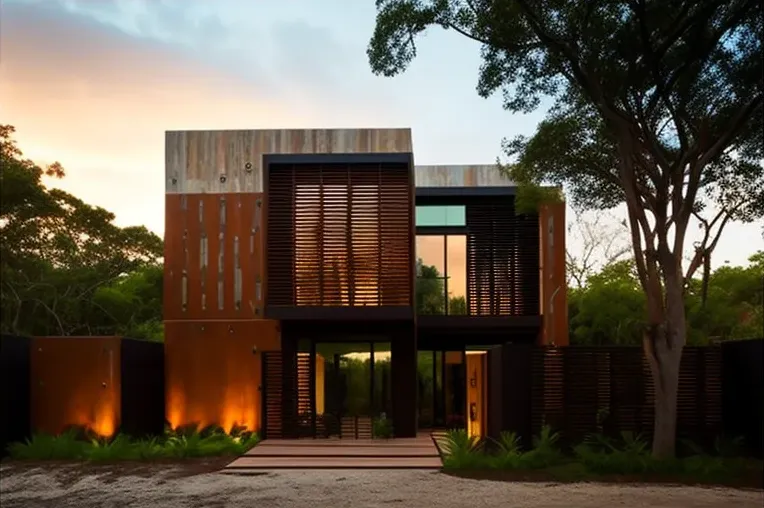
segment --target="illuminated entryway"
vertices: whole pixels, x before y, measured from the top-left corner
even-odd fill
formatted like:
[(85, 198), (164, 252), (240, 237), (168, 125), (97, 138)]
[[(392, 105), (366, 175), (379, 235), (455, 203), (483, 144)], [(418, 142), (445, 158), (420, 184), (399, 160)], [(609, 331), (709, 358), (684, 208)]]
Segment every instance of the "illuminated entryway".
[(373, 438), (373, 420), (391, 415), (392, 406), (391, 383), (391, 363), (390, 344), (383, 342), (320, 342), (302, 339), (299, 343), (297, 376), (298, 394), (298, 418), (299, 434), (304, 437), (331, 438)]

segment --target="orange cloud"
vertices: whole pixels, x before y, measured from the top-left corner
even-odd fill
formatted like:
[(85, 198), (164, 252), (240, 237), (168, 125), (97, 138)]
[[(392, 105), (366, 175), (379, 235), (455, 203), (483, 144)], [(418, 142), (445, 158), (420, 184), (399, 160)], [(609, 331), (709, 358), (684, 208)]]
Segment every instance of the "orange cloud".
[(17, 127), (17, 140), (25, 155), (41, 163), (59, 160), (67, 170), (67, 179), (50, 183), (71, 192), (89, 203), (102, 206), (115, 213), (120, 224), (144, 224), (161, 235), (164, 227), (164, 130), (180, 129), (293, 128), (319, 126), (328, 117), (323, 103), (306, 104), (297, 97), (288, 97), (263, 74), (247, 72), (248, 78), (236, 76), (198, 58), (186, 48), (134, 37), (47, 3), (26, 5), (12, 4), (3, 6), (0, 47), (0, 113), (3, 122)]

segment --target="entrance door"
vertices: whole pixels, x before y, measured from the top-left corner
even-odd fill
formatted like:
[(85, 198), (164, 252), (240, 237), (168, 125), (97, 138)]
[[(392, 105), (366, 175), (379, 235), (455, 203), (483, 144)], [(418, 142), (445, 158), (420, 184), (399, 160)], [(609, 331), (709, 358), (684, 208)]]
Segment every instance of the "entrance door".
[(390, 380), (390, 343), (370, 342), (310, 342), (306, 341), (298, 354), (305, 365), (298, 373), (303, 411), (302, 426), (310, 434), (316, 437), (371, 438), (374, 418), (390, 413), (391, 405)]
[(424, 429), (440, 429), (445, 428), (454, 429), (465, 428), (466, 422), (465, 414), (466, 402), (466, 373), (464, 351), (418, 351), (418, 378), (419, 428)]

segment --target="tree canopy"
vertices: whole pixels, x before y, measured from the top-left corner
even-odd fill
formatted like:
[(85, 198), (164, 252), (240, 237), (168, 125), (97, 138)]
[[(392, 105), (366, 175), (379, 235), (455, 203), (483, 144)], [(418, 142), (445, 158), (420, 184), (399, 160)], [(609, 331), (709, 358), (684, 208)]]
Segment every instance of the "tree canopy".
[[(367, 51), (372, 71), (389, 77), (404, 71), (416, 55), (416, 38), (432, 26), (453, 31), (480, 44), (482, 59), (477, 89), (483, 97), (501, 90), (507, 110), (524, 113), (538, 108), (542, 98), (551, 98), (553, 107), (532, 138), (518, 138), (504, 143), (510, 160), (504, 171), (537, 198), (551, 198), (537, 192), (545, 182), (563, 184), (578, 207), (604, 209), (626, 204), (636, 275), (647, 302), (643, 343), (656, 388), (656, 419), (653, 452), (658, 456), (674, 455), (679, 364), (688, 329), (685, 297), (694, 273), (703, 266), (706, 283), (710, 274), (710, 256), (729, 220), (751, 221), (764, 216), (763, 132), (764, 18), (759, 0), (591, 0), (576, 2), (552, 0), (377, 0), (378, 19)], [(689, 225), (693, 216), (704, 227), (704, 239), (694, 246), (694, 257), (686, 268), (683, 262)]]
[[(569, 290), (569, 315), (570, 339), (572, 344), (595, 345), (639, 345), (642, 340), (642, 327), (646, 314), (646, 297), (639, 284), (633, 259), (624, 259), (605, 266), (598, 272), (588, 277), (583, 285)], [(704, 345), (714, 341), (760, 337), (764, 326), (764, 252), (760, 251), (750, 257), (748, 266), (721, 266), (710, 274), (706, 304), (702, 300), (702, 279), (696, 278), (690, 282), (686, 299), (688, 319), (688, 344)]]
[(120, 227), (114, 224), (114, 215), (103, 208), (91, 206), (67, 192), (44, 186), (43, 177), (65, 178), (65, 170), (57, 163), (43, 168), (25, 158), (12, 139), (14, 128), (0, 125), (0, 277), (1, 326), (4, 333), (35, 335), (76, 335), (123, 334), (151, 338), (161, 338), (162, 240), (144, 227)]

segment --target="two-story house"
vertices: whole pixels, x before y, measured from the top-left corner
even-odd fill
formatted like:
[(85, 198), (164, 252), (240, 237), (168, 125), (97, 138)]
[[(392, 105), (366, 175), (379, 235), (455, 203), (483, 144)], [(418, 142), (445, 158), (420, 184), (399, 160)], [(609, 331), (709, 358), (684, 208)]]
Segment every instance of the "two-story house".
[(549, 205), (532, 215), (515, 212), (515, 189), (494, 166), (415, 166), (410, 129), (307, 130), (172, 131), (166, 133), (165, 324), (167, 418), (171, 425), (244, 425), (269, 437), (368, 437), (374, 420), (384, 415), (393, 422), (396, 437), (414, 436), (420, 428), (464, 426), (473, 434), (485, 433), (490, 372), (484, 352), (492, 346), (509, 342), (568, 344), (564, 261), (565, 221), (563, 205)]

